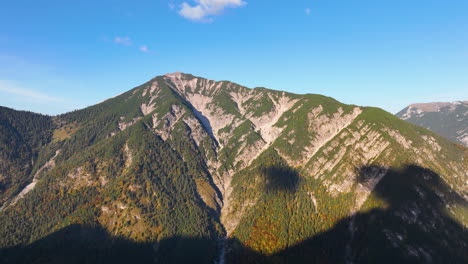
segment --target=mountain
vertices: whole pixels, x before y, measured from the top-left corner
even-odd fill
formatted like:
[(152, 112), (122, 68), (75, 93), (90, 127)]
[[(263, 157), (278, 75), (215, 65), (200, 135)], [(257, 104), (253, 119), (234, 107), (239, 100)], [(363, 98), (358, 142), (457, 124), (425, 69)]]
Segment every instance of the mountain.
[(29, 112), (17, 111), (0, 106), (0, 148), (2, 151), (0, 153), (0, 201), (2, 205), (12, 198), (26, 186), (32, 180), (31, 175), (34, 165), (42, 162), (38, 160), (40, 150), (52, 139), (53, 133), (53, 123), (50, 117)]
[(457, 143), (468, 147), (468, 101), (457, 101), (455, 102), (442, 102), (430, 103), (412, 104), (397, 113), (396, 116), (413, 124), (427, 128)]
[(0, 153), (10, 153), (24, 145), (23, 154), (1, 155), (2, 191), (2, 208), (0, 214), (0, 258), (3, 263), (287, 263), (388, 263), (443, 262), (464, 263), (468, 261), (467, 150), (426, 129), (406, 122), (378, 108), (345, 105), (329, 97), (313, 94), (300, 95), (260, 88), (251, 89), (228, 81), (213, 81), (180, 72), (157, 77), (120, 95), (88, 108), (52, 117), (1, 108), (2, 142)]

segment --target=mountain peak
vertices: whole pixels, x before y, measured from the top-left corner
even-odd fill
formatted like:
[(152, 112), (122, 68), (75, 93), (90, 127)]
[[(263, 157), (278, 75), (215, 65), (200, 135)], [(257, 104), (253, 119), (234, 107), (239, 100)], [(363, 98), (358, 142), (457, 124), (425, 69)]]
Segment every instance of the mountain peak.
[(178, 71), (177, 72), (169, 73), (168, 73), (163, 76), (171, 78), (176, 77), (181, 77), (182, 75), (186, 75), (185, 73)]
[(437, 102), (412, 104), (397, 113), (396, 116), (413, 124), (427, 128), (437, 133), (446, 137), (454, 142), (468, 146), (468, 128), (466, 124), (468, 113), (468, 101), (455, 101), (453, 102)]
[(419, 103), (411, 104), (407, 107), (414, 108), (416, 108), (421, 110), (425, 112), (436, 112), (440, 110), (442, 108), (453, 105), (454, 106), (462, 104), (467, 104), (468, 102), (468, 101), (455, 101), (453, 102), (437, 102), (423, 103)]
[[(139, 262), (174, 263), (194, 262), (199, 263), (246, 263), (252, 254), (259, 254), (259, 263), (276, 261), (278, 255), (288, 263), (322, 262), (332, 255), (331, 263), (370, 262), (380, 259), (408, 263), (442, 262), (448, 258), (457, 263), (466, 263), (466, 233), (460, 223), (466, 226), (463, 203), (458, 207), (459, 196), (466, 195), (466, 167), (465, 150), (424, 129), (407, 123), (380, 109), (343, 104), (329, 97), (311, 94), (300, 95), (266, 89), (252, 89), (227, 81), (216, 81), (177, 72), (157, 77), (121, 95), (91, 107), (54, 117), (0, 109), (0, 255), (10, 263), (51, 262), (63, 262), (69, 259), (53, 254), (60, 253), (90, 263), (98, 259), (106, 263), (127, 262), (113, 256), (121, 252), (131, 257), (138, 255)], [(311, 256), (301, 254), (315, 254), (322, 245), (327, 256)], [(179, 259), (180, 252), (195, 252), (189, 259)], [(201, 242), (186, 242), (183, 238), (203, 238)], [(347, 237), (338, 244), (336, 237)], [(16, 256), (28, 258), (18, 262)]]

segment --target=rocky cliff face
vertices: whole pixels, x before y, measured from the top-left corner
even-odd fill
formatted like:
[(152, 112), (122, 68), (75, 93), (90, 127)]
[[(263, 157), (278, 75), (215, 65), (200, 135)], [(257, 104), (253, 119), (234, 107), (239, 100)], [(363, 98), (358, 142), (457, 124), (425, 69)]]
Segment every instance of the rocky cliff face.
[(400, 112), (395, 115), (404, 120), (431, 130), (457, 143), (468, 146), (468, 101), (458, 101), (456, 102), (443, 102), (429, 103), (413, 104), (400, 111)]
[[(187, 258), (207, 262), (224, 260), (231, 263), (266, 262), (366, 262), (375, 257), (397, 255), (400, 262), (436, 260), (442, 256), (453, 255), (455, 260), (465, 260), (467, 215), (466, 204), (468, 192), (466, 150), (425, 129), (407, 123), (380, 109), (343, 104), (331, 98), (314, 94), (300, 95), (260, 88), (251, 89), (228, 81), (214, 81), (181, 73), (173, 73), (158, 77), (123, 94), (92, 107), (55, 117), (54, 137), (50, 139), (33, 165), (37, 169), (31, 172), (28, 187), (16, 191), (17, 196), (4, 202), (0, 220), (1, 246), (13, 248), (3, 252), (13, 261), (30, 261), (41, 257), (39, 248), (54, 249), (55, 233), (100, 229), (102, 243), (84, 247), (83, 236), (76, 235), (77, 247), (98, 256), (117, 248), (121, 245), (140, 250), (151, 259), (162, 263), (182, 261), (177, 250), (188, 252)], [(24, 259), (14, 254), (27, 250), (33, 252), (31, 259)], [(408, 237), (423, 237), (430, 242), (406, 241)], [(447, 224), (447, 233), (440, 234), (437, 226)], [(420, 229), (410, 228), (416, 223)], [(408, 204), (400, 202), (407, 198)]]

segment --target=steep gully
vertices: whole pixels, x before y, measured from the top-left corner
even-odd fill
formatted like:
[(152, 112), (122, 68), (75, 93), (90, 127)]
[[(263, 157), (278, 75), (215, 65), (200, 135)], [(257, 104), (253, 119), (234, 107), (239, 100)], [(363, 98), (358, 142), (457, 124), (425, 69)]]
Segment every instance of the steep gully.
[[(246, 94), (236, 93), (230, 93), (231, 100), (236, 104), (237, 108), (244, 119), (250, 121), (255, 127), (262, 139), (262, 145), (247, 149), (248, 155), (242, 155), (244, 163), (241, 169), (246, 167), (262, 153), (268, 149), (272, 144), (282, 133), (284, 128), (274, 126), (280, 120), (284, 113), (296, 107), (299, 100), (290, 98), (283, 93), (280, 97), (274, 97), (269, 94), (267, 95), (273, 103), (273, 110), (265, 116), (258, 117), (254, 117), (243, 108), (243, 103), (255, 96), (251, 91)], [(193, 115), (198, 121), (209, 137), (215, 142), (217, 155), (224, 146), (220, 137), (219, 130), (231, 123), (236, 121), (230, 116), (226, 116), (219, 113), (215, 113), (207, 106), (211, 101), (211, 97), (196, 93), (186, 94), (182, 88), (188, 85), (193, 86), (193, 83), (188, 84), (181, 80), (179, 76), (176, 75), (172, 76), (167, 76), (166, 83), (190, 105)], [(314, 139), (309, 148), (304, 155), (304, 159), (298, 163), (305, 164), (314, 157), (317, 152), (357, 118), (361, 112), (360, 108), (355, 108), (350, 116), (343, 116), (340, 108), (331, 121), (318, 116), (323, 109), (320, 106), (312, 111), (309, 122), (317, 122), (317, 130), (321, 136)], [(241, 217), (233, 223), (231, 219), (227, 219), (226, 215), (229, 211), (229, 203), (232, 190), (231, 185), (231, 181), (234, 171), (230, 171), (225, 175), (218, 175), (219, 161), (217, 160), (213, 163), (218, 165), (209, 171), (214, 185), (215, 190), (219, 197), (219, 213), (220, 222), (224, 229), (225, 237), (221, 239), (219, 253), (219, 263), (224, 263), (225, 247), (225, 241), (230, 234), (234, 231)], [(27, 186), (14, 200), (13, 204), (24, 196), (29, 190), (33, 188), (37, 181), (36, 175), (32, 184)], [(149, 114), (153, 108), (152, 101), (157, 97), (156, 93), (142, 111), (144, 115)], [(54, 160), (58, 153), (43, 167), (48, 169), (54, 166)], [(215, 83), (206, 89), (219, 89), (219, 85)], [(157, 87), (154, 83), (149, 92), (156, 92)], [(330, 121), (330, 127), (323, 130), (324, 124)], [(293, 165), (299, 165), (295, 161)], [(349, 230), (352, 232), (352, 225)]]
[[(219, 252), (218, 254), (219, 258), (218, 263), (224, 264), (224, 258), (226, 251), (225, 241), (235, 228), (230, 227), (230, 231), (225, 229), (229, 224), (226, 223), (226, 208), (229, 207), (229, 200), (231, 192), (231, 179), (232, 175), (227, 176), (222, 182), (214, 181), (217, 191), (222, 196), (219, 197), (221, 202), (219, 215), (220, 217), (220, 222), (224, 229), (225, 237), (221, 238)], [(263, 152), (268, 149), (281, 133), (281, 131), (274, 131), (273, 127), (283, 114), (290, 109), (295, 104), (290, 104), (285, 107), (283, 103), (281, 106), (275, 105), (279, 109), (269, 122), (264, 122), (259, 130), (262, 138), (265, 143), (263, 147), (251, 157), (247, 164), (248, 165)], [(223, 147), (218, 138), (218, 131), (214, 131), (209, 118), (210, 114), (205, 112), (209, 109), (206, 108), (198, 110), (191, 103), (193, 113), (213, 140), (217, 143), (218, 151)], [(347, 119), (343, 126), (329, 134), (324, 138), (315, 142), (313, 151), (307, 153), (306, 161), (310, 160), (318, 151), (320, 149), (354, 121), (361, 112), (362, 111), (354, 111), (352, 117)], [(350, 222), (349, 230), (352, 237), (354, 230), (353, 225), (353, 221)], [(254, 124), (258, 124), (258, 120), (249, 120)], [(239, 100), (235, 100), (236, 104), (240, 104)], [(212, 176), (216, 172), (210, 172)], [(374, 187), (378, 181), (373, 183)], [(242, 109), (240, 105), (237, 109)]]

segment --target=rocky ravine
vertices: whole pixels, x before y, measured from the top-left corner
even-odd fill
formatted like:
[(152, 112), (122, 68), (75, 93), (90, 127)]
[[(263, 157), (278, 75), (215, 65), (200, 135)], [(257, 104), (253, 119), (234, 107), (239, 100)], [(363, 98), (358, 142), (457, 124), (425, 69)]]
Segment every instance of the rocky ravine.
[[(398, 158), (393, 154), (398, 151), (406, 152), (408, 156), (405, 162), (444, 171), (443, 166), (438, 165), (437, 160), (444, 157), (445, 153), (433, 153), (434, 149), (441, 150), (438, 140), (429, 135), (420, 142), (416, 143), (391, 126), (382, 126), (361, 116), (365, 109), (356, 106), (336, 105), (325, 109), (322, 104), (314, 102), (314, 98), (258, 88), (251, 89), (229, 82), (217, 82), (180, 73), (164, 75), (164, 85), (158, 80), (149, 85), (145, 92), (152, 96), (148, 104), (143, 104), (141, 109), (146, 109), (151, 103), (157, 101), (159, 87), (167, 86), (190, 104), (192, 117), (183, 120), (191, 129), (192, 137), (198, 147), (204, 148), (200, 143), (205, 139), (212, 140), (214, 155), (205, 157), (212, 176), (222, 196), (221, 219), (228, 235), (232, 234), (247, 211), (255, 207), (256, 199), (243, 199), (233, 193), (232, 179), (234, 175), (248, 166), (267, 149), (274, 149), (286, 160), (291, 167), (301, 167), (306, 172), (320, 181), (331, 196), (335, 198), (338, 194), (353, 193), (356, 197), (356, 205), (350, 208), (351, 212), (357, 212), (385, 172), (370, 183), (356, 184), (357, 173), (355, 168), (369, 164), (378, 164), (384, 167), (392, 166)], [(164, 131), (154, 130), (165, 139), (169, 136), (171, 128), (185, 114), (172, 105), (170, 112), (161, 119), (154, 115), (154, 124), (164, 121)], [(454, 163), (449, 172), (466, 178), (465, 166)], [(466, 182), (460, 182), (459, 190), (466, 192)], [(298, 120), (291, 121), (294, 115), (299, 116)], [(267, 105), (260, 113), (258, 111), (263, 105)], [(299, 130), (306, 127), (306, 134)], [(232, 206), (233, 201), (241, 206)]]

